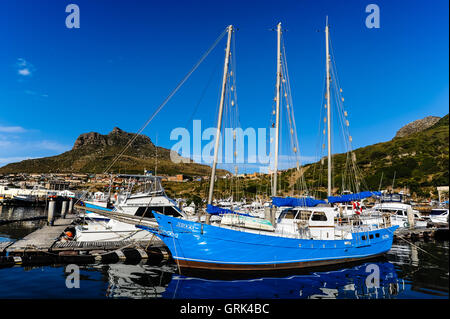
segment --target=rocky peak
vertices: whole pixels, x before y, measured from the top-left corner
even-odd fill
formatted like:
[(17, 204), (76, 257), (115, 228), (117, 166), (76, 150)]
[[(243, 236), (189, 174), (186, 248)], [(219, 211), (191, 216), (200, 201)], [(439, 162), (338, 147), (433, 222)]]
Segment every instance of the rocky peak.
[(116, 133), (118, 134), (123, 133), (127, 133), (125, 132), (118, 127), (114, 127), (113, 130), (108, 134), (116, 134)]
[[(74, 144), (73, 149), (78, 149), (85, 146), (91, 145), (95, 145), (99, 147), (112, 146), (123, 146), (127, 144), (129, 140), (133, 138), (134, 133), (129, 133), (124, 131), (117, 127), (114, 127), (112, 131), (107, 135), (103, 135), (99, 133), (95, 132), (84, 133), (80, 135), (77, 139)], [(133, 143), (134, 147), (146, 144), (153, 145), (149, 137), (143, 135), (139, 135)]]
[(440, 117), (434, 116), (429, 116), (422, 119), (414, 121), (404, 126), (398, 130), (394, 138), (398, 138), (403, 137), (419, 132), (423, 131), (437, 123), (440, 119)]

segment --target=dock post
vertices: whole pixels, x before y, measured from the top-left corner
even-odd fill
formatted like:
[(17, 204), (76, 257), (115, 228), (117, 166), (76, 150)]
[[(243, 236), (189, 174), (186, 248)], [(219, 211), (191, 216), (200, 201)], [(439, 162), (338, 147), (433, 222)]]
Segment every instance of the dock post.
[(51, 199), (48, 203), (48, 217), (47, 221), (48, 225), (53, 226), (54, 221), (54, 217), (55, 207), (56, 202), (52, 200)]
[(275, 227), (276, 208), (277, 207), (264, 207), (265, 219), (269, 220), (274, 227)]
[(264, 218), (267, 220), (271, 221), (271, 216), (270, 212), (271, 208), (267, 206), (265, 206), (264, 209)]
[(409, 229), (414, 229), (415, 227), (414, 213), (411, 207), (408, 206), (407, 211), (407, 215), (408, 219)]
[(71, 198), (69, 202), (69, 206), (68, 213), (71, 214), (73, 213), (73, 198)]
[(65, 219), (67, 211), (67, 202), (68, 204), (67, 200), (64, 200), (62, 201), (61, 216), (64, 220)]

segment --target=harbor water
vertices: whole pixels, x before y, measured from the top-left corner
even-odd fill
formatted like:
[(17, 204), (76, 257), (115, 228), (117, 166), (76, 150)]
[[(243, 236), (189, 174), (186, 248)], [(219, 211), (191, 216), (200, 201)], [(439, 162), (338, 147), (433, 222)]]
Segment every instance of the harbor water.
[[(449, 242), (435, 240), (415, 241), (413, 245), (403, 242), (394, 243), (391, 250), (383, 258), (360, 263), (299, 273), (261, 276), (256, 275), (251, 278), (238, 278), (195, 275), (179, 275), (176, 264), (168, 262), (157, 266), (143, 263), (131, 265), (122, 263), (103, 265), (87, 265), (79, 266), (80, 276), (79, 287), (67, 288), (67, 283), (72, 270), (66, 265), (57, 265), (37, 267), (24, 267), (18, 266), (0, 269), (0, 299), (61, 298), (81, 298), (85, 299), (108, 298), (126, 298), (207, 299), (321, 299), (325, 298), (342, 299), (448, 299), (449, 285)], [(46, 221), (29, 221), (24, 222), (0, 225), (0, 241), (9, 241), (19, 239), (43, 225)], [(0, 207), (0, 219), (15, 218), (20, 215), (39, 216), (45, 213), (44, 208)]]

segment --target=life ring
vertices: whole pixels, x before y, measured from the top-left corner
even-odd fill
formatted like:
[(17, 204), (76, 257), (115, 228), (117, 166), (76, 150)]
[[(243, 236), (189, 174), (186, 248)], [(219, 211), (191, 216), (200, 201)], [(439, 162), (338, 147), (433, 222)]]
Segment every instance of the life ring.
[(353, 209), (356, 214), (359, 215), (362, 213), (362, 208), (359, 202), (355, 201), (356, 202), (352, 202)]
[(408, 222), (404, 222), (403, 226), (406, 228), (407, 227), (409, 227), (409, 223)]

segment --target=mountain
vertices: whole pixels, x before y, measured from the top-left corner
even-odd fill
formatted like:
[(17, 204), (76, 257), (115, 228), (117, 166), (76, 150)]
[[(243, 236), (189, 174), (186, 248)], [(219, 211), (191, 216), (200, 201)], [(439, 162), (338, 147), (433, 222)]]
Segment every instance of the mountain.
[(417, 120), (406, 125), (399, 129), (396, 134), (394, 138), (404, 137), (415, 133), (420, 132), (428, 128), (433, 126), (435, 124), (441, 119), (440, 117), (432, 116), (428, 116), (423, 119)]
[[(390, 141), (379, 143), (354, 150), (357, 165), (364, 180), (361, 187), (362, 190), (379, 190), (381, 180), (381, 188), (385, 189), (395, 183), (394, 188), (408, 187), (412, 193), (424, 197), (428, 197), (430, 191), (435, 191), (436, 186), (449, 185), (449, 114), (442, 118), (430, 117), (409, 124), (401, 128), (395, 137)], [(305, 165), (305, 178), (309, 187), (320, 184), (322, 186), (320, 194), (324, 195), (326, 191), (327, 179), (326, 173), (327, 162), (326, 158), (321, 162)], [(333, 155), (332, 161), (333, 169), (333, 180), (334, 190), (339, 193), (343, 177), (347, 156), (345, 153)]]
[[(0, 168), (0, 173), (67, 173), (103, 173), (104, 171), (124, 148), (134, 136), (135, 134), (126, 132), (116, 127), (107, 136), (96, 132), (92, 132), (81, 134), (75, 142), (71, 150), (56, 156), (25, 160), (20, 162), (9, 164)], [(172, 161), (170, 157), (171, 151), (164, 148), (155, 146), (150, 139), (150, 138), (144, 135), (138, 135), (117, 162), (111, 167), (110, 172), (119, 173), (141, 174), (145, 169), (153, 171), (157, 163), (157, 173), (170, 175), (177, 174), (182, 174), (194, 176), (210, 175), (211, 170), (210, 166), (194, 163), (181, 163), (177, 164)], [(216, 170), (219, 175), (227, 173), (225, 170)], [(173, 156), (179, 157), (178, 153)]]

